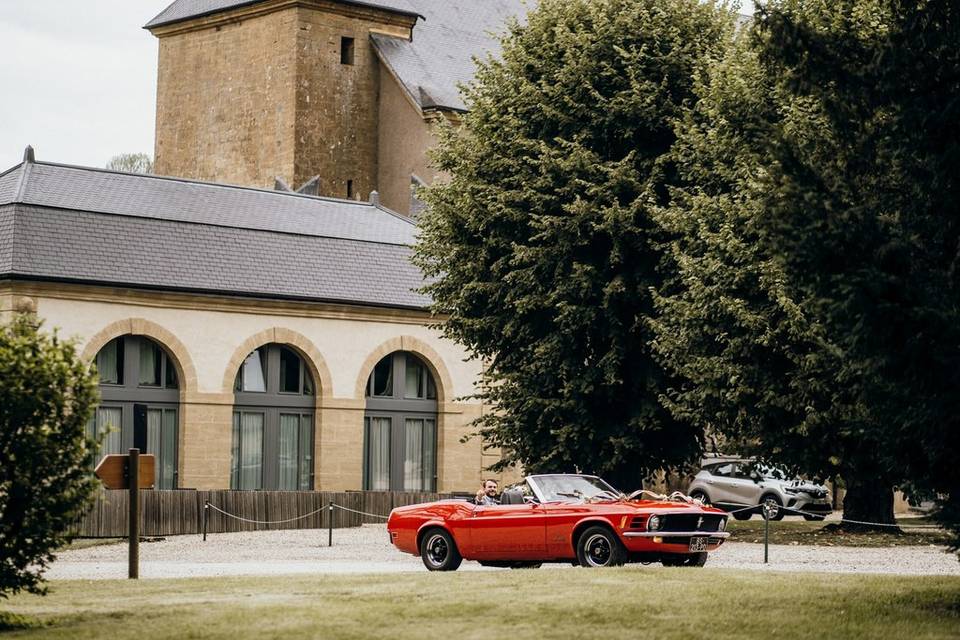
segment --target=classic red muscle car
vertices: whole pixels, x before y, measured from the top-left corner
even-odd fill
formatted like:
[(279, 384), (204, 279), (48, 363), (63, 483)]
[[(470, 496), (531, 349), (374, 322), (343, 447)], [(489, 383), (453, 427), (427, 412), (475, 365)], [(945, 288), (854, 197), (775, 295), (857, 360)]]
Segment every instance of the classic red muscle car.
[(643, 500), (639, 491), (627, 497), (596, 476), (565, 474), (533, 475), (503, 492), (500, 505), (484, 506), (474, 504), (472, 500), (454, 499), (397, 508), (391, 512), (387, 525), (390, 540), (401, 551), (420, 556), (428, 570), (455, 571), (464, 559), (479, 561), (482, 565), (506, 567), (536, 567), (545, 562), (568, 562), (590, 567), (618, 566), (631, 561), (660, 562), (666, 566), (704, 566), (708, 552), (717, 549), (730, 534), (725, 531), (728, 514), (678, 494), (653, 500)]

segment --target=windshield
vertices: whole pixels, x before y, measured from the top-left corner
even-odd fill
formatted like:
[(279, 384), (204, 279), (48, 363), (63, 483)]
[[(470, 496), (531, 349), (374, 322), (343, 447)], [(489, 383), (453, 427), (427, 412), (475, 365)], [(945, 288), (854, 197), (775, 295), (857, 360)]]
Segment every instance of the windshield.
[(542, 475), (529, 477), (529, 481), (538, 488), (545, 502), (561, 501), (570, 502), (576, 502), (594, 499), (619, 499), (621, 493), (599, 478), (591, 476), (571, 475)]

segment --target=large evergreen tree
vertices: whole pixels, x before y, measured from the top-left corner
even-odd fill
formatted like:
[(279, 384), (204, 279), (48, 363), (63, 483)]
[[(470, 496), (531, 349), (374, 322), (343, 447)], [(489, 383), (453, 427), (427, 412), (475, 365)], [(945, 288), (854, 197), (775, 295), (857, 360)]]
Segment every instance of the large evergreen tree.
[(957, 176), (960, 73), (958, 9), (951, 1), (841, 0), (814, 2), (778, 0), (770, 2), (735, 53), (713, 69), (697, 112), (686, 121), (677, 150), (687, 183), (660, 219), (679, 238), (673, 245), (681, 276), (660, 293), (657, 347), (669, 369), (689, 380), (672, 394), (675, 413), (708, 422), (758, 453), (784, 460), (807, 472), (842, 476), (849, 488), (843, 509), (848, 519), (892, 523), (892, 487), (896, 485), (953, 496), (945, 515), (960, 496), (958, 411), (960, 372), (960, 231)]
[(470, 109), (459, 129), (444, 132), (435, 159), (451, 179), (428, 188), (417, 261), (433, 281), (428, 287), (446, 334), (488, 363), (481, 393), (497, 408), (480, 419), (479, 430), (491, 445), (505, 447), (504, 465), (520, 461), (529, 471), (589, 471), (603, 474), (622, 487), (636, 487), (650, 472), (695, 458), (701, 447), (702, 425), (676, 420), (660, 401), (673, 382), (651, 357), (648, 321), (653, 310), (651, 289), (660, 285), (667, 266), (651, 211), (667, 199), (666, 185), (676, 172), (667, 155), (675, 141), (674, 122), (693, 99), (693, 77), (722, 47), (732, 30), (732, 16), (697, 0), (542, 0), (525, 24), (513, 24), (503, 43), (502, 59), (483, 62), (466, 98)]

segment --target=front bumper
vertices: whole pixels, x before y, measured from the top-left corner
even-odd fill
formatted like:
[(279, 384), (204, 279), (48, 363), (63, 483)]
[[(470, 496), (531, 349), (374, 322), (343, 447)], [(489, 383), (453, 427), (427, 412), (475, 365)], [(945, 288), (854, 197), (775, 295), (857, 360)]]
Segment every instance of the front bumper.
[(700, 537), (717, 538), (723, 540), (730, 536), (730, 532), (705, 532), (701, 531), (685, 532), (664, 531), (648, 532), (637, 532), (629, 531), (623, 533), (624, 537), (629, 538), (651, 538), (658, 537), (662, 538), (683, 537)]
[(669, 553), (674, 554), (685, 554), (689, 552), (691, 538), (707, 538), (706, 551), (713, 551), (720, 547), (730, 535), (730, 532), (680, 531), (626, 531), (622, 533), (625, 546), (630, 553), (638, 557), (645, 557), (651, 554)]

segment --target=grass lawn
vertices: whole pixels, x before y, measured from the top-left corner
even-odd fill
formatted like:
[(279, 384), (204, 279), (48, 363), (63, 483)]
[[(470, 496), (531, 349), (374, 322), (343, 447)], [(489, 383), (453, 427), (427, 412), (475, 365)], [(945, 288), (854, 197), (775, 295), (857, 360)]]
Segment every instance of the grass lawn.
[[(851, 533), (834, 531), (830, 529), (831, 522), (808, 522), (801, 519), (787, 518), (781, 521), (770, 521), (770, 544), (791, 544), (837, 546), (880, 547), (913, 545), (924, 546), (930, 545), (945, 546), (950, 542), (950, 535), (942, 529), (908, 529), (903, 534), (883, 533)], [(739, 542), (764, 542), (764, 520), (755, 516), (747, 521), (737, 521), (731, 517), (728, 521), (728, 529), (731, 533), (731, 540)], [(935, 524), (931, 521), (923, 518), (908, 518), (897, 520), (904, 527)]]
[(262, 578), (72, 582), (53, 582), (49, 597), (19, 596), (0, 604), (8, 629), (3, 638), (94, 638), (150, 640), (158, 638), (389, 638), (511, 639), (580, 638), (730, 639), (735, 638), (960, 638), (960, 578), (907, 577), (745, 572), (633, 566), (610, 570), (545, 570)]

